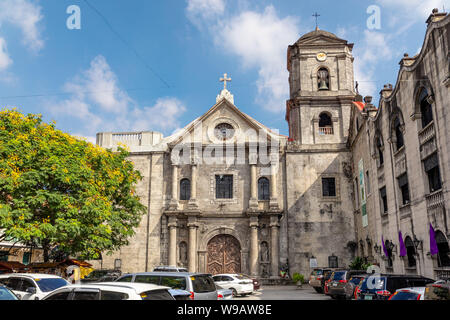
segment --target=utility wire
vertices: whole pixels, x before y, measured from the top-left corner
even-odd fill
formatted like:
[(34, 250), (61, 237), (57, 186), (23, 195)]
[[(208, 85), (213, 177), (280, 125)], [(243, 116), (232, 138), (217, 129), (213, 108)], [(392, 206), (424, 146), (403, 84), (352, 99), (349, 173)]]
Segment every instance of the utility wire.
[(86, 0), (83, 1), (96, 13), (96, 14), (100, 16), (100, 17), (111, 31), (113, 33), (129, 48), (144, 65), (147, 69), (151, 71), (160, 81), (164, 83), (167, 88), (170, 88), (170, 85), (151, 67), (146, 62), (133, 46), (116, 31), (109, 22), (104, 15)]

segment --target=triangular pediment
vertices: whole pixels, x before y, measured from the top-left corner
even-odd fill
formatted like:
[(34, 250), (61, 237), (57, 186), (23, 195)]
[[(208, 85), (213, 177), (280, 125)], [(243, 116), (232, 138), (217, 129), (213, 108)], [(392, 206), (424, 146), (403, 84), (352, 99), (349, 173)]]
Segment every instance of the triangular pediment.
[[(287, 137), (274, 132), (254, 119), (242, 112), (231, 102), (223, 98), (204, 114), (170, 137), (167, 138), (169, 146), (174, 146), (181, 143), (201, 143), (202, 145), (228, 143), (247, 143), (250, 141), (258, 141), (258, 134), (266, 134), (268, 142), (272, 139), (287, 139)], [(231, 130), (230, 136), (225, 140), (220, 138), (218, 134), (216, 128), (225, 123)]]

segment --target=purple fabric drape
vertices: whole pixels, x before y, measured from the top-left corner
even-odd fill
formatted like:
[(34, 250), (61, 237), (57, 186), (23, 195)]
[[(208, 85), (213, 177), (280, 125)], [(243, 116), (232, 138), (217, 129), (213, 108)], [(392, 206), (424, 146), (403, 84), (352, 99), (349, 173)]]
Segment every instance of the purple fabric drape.
[(385, 245), (385, 243), (382, 235), (382, 245), (385, 256), (388, 257), (388, 253)]
[(430, 222), (430, 227), (429, 231), (430, 237), (430, 251), (431, 255), (434, 255), (438, 254), (438, 249), (435, 237), (435, 232), (431, 223)]
[(406, 246), (405, 245), (403, 240), (402, 233), (403, 232), (399, 231), (399, 238), (400, 252), (399, 256), (402, 257), (406, 256), (407, 254)]

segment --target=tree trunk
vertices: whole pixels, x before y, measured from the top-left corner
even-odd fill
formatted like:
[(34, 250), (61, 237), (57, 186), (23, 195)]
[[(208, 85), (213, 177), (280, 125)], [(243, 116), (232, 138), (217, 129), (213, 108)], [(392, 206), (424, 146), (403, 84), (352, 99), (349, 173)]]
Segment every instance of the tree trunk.
[(43, 256), (44, 262), (49, 262), (49, 254), (50, 248), (49, 243), (48, 241), (44, 241), (42, 245), (43, 245)]

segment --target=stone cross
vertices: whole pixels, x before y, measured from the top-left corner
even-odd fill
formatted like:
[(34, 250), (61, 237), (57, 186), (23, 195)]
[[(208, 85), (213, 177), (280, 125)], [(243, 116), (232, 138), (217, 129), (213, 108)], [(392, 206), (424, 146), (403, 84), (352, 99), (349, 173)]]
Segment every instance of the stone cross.
[(227, 73), (225, 73), (223, 78), (220, 78), (220, 81), (223, 82), (224, 82), (224, 88), (226, 91), (227, 82), (230, 81), (231, 83), (232, 79), (227, 77)]
[(313, 13), (313, 17), (315, 17), (316, 21), (316, 30), (318, 30), (318, 17), (320, 16), (316, 11), (314, 15)]

